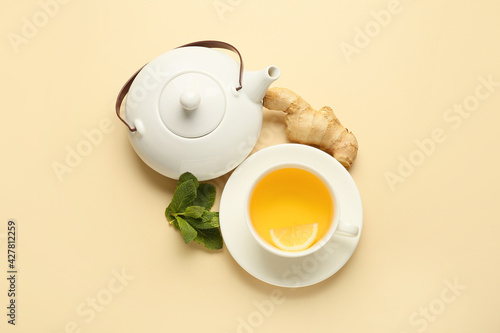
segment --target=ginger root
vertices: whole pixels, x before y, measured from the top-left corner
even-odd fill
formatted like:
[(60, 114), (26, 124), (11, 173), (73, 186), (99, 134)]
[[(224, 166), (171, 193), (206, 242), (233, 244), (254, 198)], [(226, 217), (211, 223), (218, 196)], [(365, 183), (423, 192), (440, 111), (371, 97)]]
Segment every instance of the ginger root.
[(337, 160), (347, 169), (351, 166), (357, 155), (358, 148), (358, 144), (355, 136), (342, 125), (330, 107), (324, 106), (318, 111), (314, 109), (301, 97), (289, 89), (276, 87), (268, 90), (263, 101), (263, 105), (268, 109), (286, 112), (286, 134), (291, 141), (316, 146), (321, 149), (330, 154)]

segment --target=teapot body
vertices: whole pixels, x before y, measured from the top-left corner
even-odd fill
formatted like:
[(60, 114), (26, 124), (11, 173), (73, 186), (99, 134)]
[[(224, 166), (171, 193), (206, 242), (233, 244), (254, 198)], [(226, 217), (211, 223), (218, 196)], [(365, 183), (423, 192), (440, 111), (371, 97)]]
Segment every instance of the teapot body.
[(197, 176), (199, 180), (206, 180), (218, 177), (232, 170), (249, 155), (257, 141), (262, 124), (262, 102), (253, 100), (245, 93), (245, 89), (237, 90), (238, 83), (239, 64), (227, 54), (205, 47), (193, 46), (171, 50), (151, 61), (138, 73), (130, 87), (125, 106), (125, 119), (137, 130), (129, 132), (129, 138), (133, 147), (142, 160), (153, 169), (170, 178), (176, 179), (187, 170)]

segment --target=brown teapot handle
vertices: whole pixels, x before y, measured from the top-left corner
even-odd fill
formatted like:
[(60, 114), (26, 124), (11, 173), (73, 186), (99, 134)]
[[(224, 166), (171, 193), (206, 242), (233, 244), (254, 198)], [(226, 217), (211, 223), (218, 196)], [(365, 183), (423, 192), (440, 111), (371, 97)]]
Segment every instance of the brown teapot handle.
[[(212, 40), (206, 40), (204, 41), (199, 41), (187, 44), (177, 47), (178, 48), (193, 46), (198, 46), (202, 47), (226, 49), (235, 52), (238, 56), (240, 61), (239, 80), (239, 86), (235, 88), (238, 92), (242, 87), (242, 81), (243, 69), (244, 67), (242, 57), (239, 51), (233, 46), (225, 42)], [(122, 103), (130, 89), (132, 83), (136, 77), (139, 73), (145, 66), (142, 66), (137, 72), (132, 75), (121, 89), (117, 97), (115, 108), (116, 113), (118, 117), (127, 127), (131, 132), (135, 132), (137, 130), (135, 127), (131, 127), (124, 118), (121, 117), (120, 111)]]

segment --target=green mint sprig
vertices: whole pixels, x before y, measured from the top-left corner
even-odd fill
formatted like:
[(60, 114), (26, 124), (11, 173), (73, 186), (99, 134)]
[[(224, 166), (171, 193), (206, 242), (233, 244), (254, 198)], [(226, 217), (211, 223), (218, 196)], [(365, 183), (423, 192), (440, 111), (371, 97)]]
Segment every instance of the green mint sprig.
[(166, 209), (165, 214), (168, 222), (181, 232), (183, 239), (186, 244), (194, 241), (212, 250), (222, 249), (223, 245), (222, 238), (219, 227), (219, 213), (210, 211), (215, 201), (216, 195), (216, 188), (211, 184), (203, 183), (199, 183), (197, 179), (193, 174), (186, 172), (180, 176), (171, 202)]

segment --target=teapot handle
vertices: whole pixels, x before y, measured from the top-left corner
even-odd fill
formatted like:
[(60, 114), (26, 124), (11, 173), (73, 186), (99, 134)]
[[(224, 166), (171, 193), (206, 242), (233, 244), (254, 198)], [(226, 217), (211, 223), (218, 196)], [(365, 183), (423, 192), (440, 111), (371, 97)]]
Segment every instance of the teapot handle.
[[(203, 41), (199, 41), (190, 43), (177, 47), (178, 48), (193, 46), (198, 46), (202, 47), (226, 49), (235, 52), (238, 56), (240, 61), (239, 78), (239, 86), (235, 88), (238, 92), (242, 87), (242, 80), (243, 70), (244, 66), (242, 57), (239, 51), (232, 45), (228, 43), (220, 41), (212, 40), (207, 40)], [(125, 84), (121, 89), (117, 97), (115, 108), (116, 113), (119, 119), (126, 125), (130, 132), (134, 132), (137, 130), (135, 127), (131, 127), (124, 118), (121, 117), (120, 111), (122, 103), (130, 89), (132, 83), (136, 77), (139, 73), (147, 64), (146, 64), (130, 77)]]
[(204, 40), (206, 41), (201, 41), (189, 43), (178, 47), (179, 48), (193, 46), (197, 46), (211, 48), (219, 48), (229, 50), (234, 52), (238, 55), (240, 63), (239, 76), (239, 86), (235, 88), (238, 92), (242, 87), (242, 78), (244, 65), (243, 64), (243, 60), (241, 55), (239, 51), (232, 45), (228, 43), (220, 41), (212, 40)]

